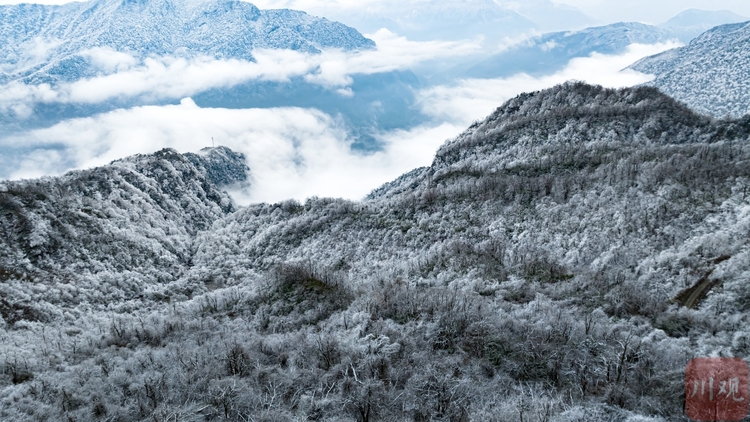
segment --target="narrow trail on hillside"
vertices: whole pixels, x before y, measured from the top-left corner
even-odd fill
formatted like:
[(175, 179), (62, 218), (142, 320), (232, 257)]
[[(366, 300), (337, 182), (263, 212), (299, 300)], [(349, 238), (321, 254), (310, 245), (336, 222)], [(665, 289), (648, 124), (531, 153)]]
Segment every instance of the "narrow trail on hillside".
[[(710, 291), (721, 284), (723, 280), (711, 279), (710, 276), (713, 272), (715, 268), (712, 268), (691, 287), (683, 291), (672, 300), (673, 303), (677, 303), (690, 309), (694, 309), (702, 300), (704, 300)], [(731, 256), (724, 255), (710, 261), (712, 264), (716, 265), (731, 258)]]

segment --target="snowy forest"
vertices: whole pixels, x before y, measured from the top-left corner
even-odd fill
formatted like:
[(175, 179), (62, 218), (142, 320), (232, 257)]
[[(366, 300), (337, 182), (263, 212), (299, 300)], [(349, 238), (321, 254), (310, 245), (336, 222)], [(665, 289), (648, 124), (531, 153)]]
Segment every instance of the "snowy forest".
[(652, 87), (610, 89), (578, 83), (567, 84), (518, 96), (441, 147), (429, 167), (415, 169), (357, 201), (323, 198), (239, 207), (225, 191), (253, 181), (243, 156), (221, 146), (184, 154), (169, 149), (119, 160), (105, 166), (37, 180), (0, 181), (0, 421), (525, 421), (685, 421), (685, 365), (694, 357), (750, 357), (750, 199), (750, 117), (721, 119), (700, 115)]

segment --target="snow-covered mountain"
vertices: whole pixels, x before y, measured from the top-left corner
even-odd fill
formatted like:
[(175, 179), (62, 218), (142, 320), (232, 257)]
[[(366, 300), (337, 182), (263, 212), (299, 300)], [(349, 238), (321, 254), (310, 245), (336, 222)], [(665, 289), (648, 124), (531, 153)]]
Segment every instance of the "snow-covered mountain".
[(750, 112), (750, 50), (747, 45), (750, 41), (750, 23), (741, 23), (720, 26), (707, 31), (686, 46), (644, 59), (635, 64), (630, 68), (656, 76), (651, 84), (677, 99), (684, 102), (698, 111), (716, 116), (741, 116)]
[(520, 73), (524, 73), (534, 76), (550, 75), (560, 70), (572, 59), (578, 57), (585, 57), (595, 52), (603, 54), (617, 54), (625, 52), (628, 46), (634, 43), (651, 44), (666, 42), (674, 38), (670, 31), (653, 26), (639, 23), (618, 23), (600, 27), (593, 27), (573, 32), (569, 31), (550, 33), (535, 37), (515, 45), (476, 64), (465, 70), (456, 69), (461, 77), (486, 78), (505, 77)]
[[(0, 208), (2, 215), (3, 240), (0, 249), (0, 273), (5, 277), (23, 274), (24, 279), (42, 280), (49, 286), (72, 283), (80, 294), (79, 299), (88, 303), (105, 303), (115, 297), (119, 300), (129, 300), (152, 284), (173, 282), (188, 268), (193, 252), (193, 238), (199, 231), (208, 230), (215, 221), (236, 210), (231, 198), (220, 189), (230, 185), (247, 184), (249, 174), (244, 156), (222, 147), (184, 155), (168, 149), (149, 155), (141, 155), (118, 160), (105, 167), (71, 172), (58, 178), (0, 183)], [(102, 283), (110, 285), (99, 290)]]
[(0, 83), (18, 79), (32, 83), (71, 81), (96, 74), (98, 67), (92, 65), (90, 56), (84, 53), (96, 48), (106, 48), (140, 57), (152, 55), (199, 54), (222, 58), (253, 59), (251, 53), (254, 48), (288, 49), (309, 52), (319, 52), (321, 48), (361, 49), (374, 47), (374, 43), (355, 30), (342, 24), (311, 16), (303, 12), (288, 10), (260, 10), (250, 3), (237, 0), (200, 1), (196, 0), (164, 0), (142, 1), (114, 0), (95, 0), (55, 6), (34, 4), (7, 5), (0, 6), (0, 32), (6, 41), (0, 47), (1, 66)]
[(492, 0), (464, 0), (448, 2), (435, 0), (428, 1), (385, 1), (364, 10), (343, 11), (328, 10), (326, 14), (353, 26), (366, 33), (372, 33), (383, 27), (414, 40), (430, 40), (439, 39), (448, 40), (475, 39), (482, 36), (491, 42), (505, 37), (535, 30), (538, 25), (514, 11), (499, 5)]
[[(348, 53), (374, 50), (376, 44), (351, 27), (293, 10), (261, 10), (250, 3), (238, 0), (152, 0), (146, 1), (92, 0), (87, 2), (52, 6), (29, 4), (0, 6), (0, 38), (7, 39), (0, 47), (0, 136), (53, 125), (67, 119), (87, 117), (115, 110), (145, 105), (177, 104), (183, 97), (192, 96), (200, 107), (315, 107), (344, 122), (362, 148), (375, 148), (369, 133), (412, 124), (419, 118), (411, 108), (415, 102), (413, 89), (420, 82), (409, 70), (371, 72), (367, 69), (339, 77), (350, 82), (344, 87), (311, 82), (310, 77), (319, 76), (311, 56), (319, 56), (322, 50)], [(258, 50), (269, 56), (261, 64), (254, 55)], [(160, 91), (159, 80), (172, 87)], [(119, 86), (117, 93), (97, 95)]]
[[(234, 154), (224, 149), (204, 151), (211, 159), (165, 151), (58, 178), (0, 183), (0, 316), (0, 354), (0, 418), (7, 420), (208, 420), (515, 420), (519, 414), (551, 421), (672, 420), (684, 417), (684, 366), (693, 356), (746, 355), (750, 350), (747, 322), (750, 264), (748, 181), (750, 177), (750, 120), (711, 120), (650, 87), (615, 90), (573, 83), (516, 97), (442, 147), (431, 165), (405, 174), (359, 202), (323, 198), (231, 208), (214, 181), (238, 181), (245, 172)], [(704, 292), (684, 301), (693, 286)]]
[(508, 77), (522, 72), (534, 76), (550, 75), (562, 69), (573, 58), (586, 57), (593, 53), (608, 54), (620, 54), (625, 52), (628, 46), (634, 43), (645, 44), (664, 43), (670, 41), (679, 41), (687, 44), (694, 38), (713, 27), (725, 24), (745, 21), (747, 19), (731, 12), (723, 11), (708, 11), (688, 9), (663, 24), (656, 26), (632, 22), (624, 22), (572, 31), (553, 32), (530, 38), (507, 48), (500, 52), (478, 62), (459, 65), (437, 77), (442, 80), (458, 77), (483, 78)]
[(712, 28), (721, 25), (744, 22), (750, 19), (730, 11), (711, 11), (696, 9), (689, 9), (682, 12), (659, 26), (669, 31), (682, 42), (687, 44), (693, 39)]
[(592, 20), (575, 8), (554, 3), (548, 0), (539, 0), (519, 2), (513, 1), (479, 0), (461, 0), (448, 2), (437, 0), (390, 0), (373, 2), (364, 7), (342, 7), (338, 5), (331, 5), (290, 1), (285, 3), (305, 7), (312, 12), (350, 25), (365, 33), (372, 33), (383, 27), (412, 39), (429, 40), (439, 39), (448, 40), (475, 39), (481, 38), (489, 46), (494, 47), (509, 37), (548, 31), (577, 29), (592, 23)]
[(548, 0), (526, 0), (520, 2), (516, 0), (495, 0), (496, 4), (514, 11), (535, 23), (541, 32), (547, 32), (569, 30), (577, 30), (594, 24), (596, 21), (578, 9), (562, 3), (555, 2)]

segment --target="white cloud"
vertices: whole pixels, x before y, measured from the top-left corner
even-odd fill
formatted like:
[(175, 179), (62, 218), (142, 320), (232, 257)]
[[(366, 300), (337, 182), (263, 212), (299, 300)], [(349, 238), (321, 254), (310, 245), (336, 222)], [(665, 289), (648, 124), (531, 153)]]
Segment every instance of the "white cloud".
[(62, 43), (62, 41), (58, 39), (52, 39), (48, 40), (40, 37), (34, 37), (29, 43), (27, 47), (28, 57), (33, 60), (34, 64), (42, 62), (47, 59), (48, 56), (51, 51)]
[(525, 45), (529, 46), (533, 45), (532, 37), (539, 34), (522, 34), (515, 37), (504, 37), (497, 45), (494, 53), (499, 53), (507, 50), (513, 47), (519, 47)]
[(184, 99), (179, 105), (134, 107), (86, 118), (64, 121), (50, 128), (36, 130), (0, 141), (0, 146), (37, 149), (19, 162), (11, 177), (17, 178), (59, 173), (71, 168), (82, 168), (105, 164), (115, 159), (138, 153), (150, 153), (164, 147), (171, 147), (183, 152), (194, 151), (211, 144), (212, 137), (220, 144), (245, 153), (253, 174), (253, 184), (248, 194), (237, 198), (242, 202), (274, 202), (289, 198), (303, 199), (315, 195), (359, 199), (373, 189), (405, 172), (430, 163), (436, 150), (446, 140), (456, 136), (473, 121), (483, 118), (508, 99), (522, 92), (542, 89), (573, 79), (615, 87), (634, 85), (648, 80), (650, 76), (622, 69), (642, 57), (660, 52), (675, 45), (663, 44), (651, 46), (632, 45), (625, 54), (617, 56), (594, 55), (572, 60), (564, 70), (552, 76), (538, 78), (522, 75), (504, 79), (466, 80), (456, 85), (429, 88), (420, 92), (422, 110), (434, 119), (431, 123), (415, 128), (380, 134), (383, 151), (367, 154), (352, 151), (344, 128), (333, 118), (316, 110), (296, 108), (254, 109), (239, 110), (200, 108), (190, 99)]
[(12, 177), (15, 179), (27, 179), (38, 178), (43, 176), (47, 176), (55, 172), (53, 169), (60, 168), (62, 162), (66, 159), (64, 151), (53, 149), (37, 149), (27, 154), (18, 164), (14, 172), (17, 177)]
[(489, 79), (473, 79), (463, 80), (455, 85), (431, 87), (420, 92), (420, 103), (423, 112), (437, 120), (467, 125), (476, 119), (483, 118), (504, 102), (518, 94), (542, 89), (571, 80), (578, 80), (610, 87), (626, 87), (648, 82), (653, 77), (631, 70), (621, 70), (640, 59), (679, 46), (676, 42), (651, 45), (632, 44), (624, 54), (614, 56), (595, 53), (588, 57), (572, 59), (562, 71), (552, 75), (537, 78), (522, 74), (507, 78)]
[(351, 97), (352, 74), (371, 74), (406, 69), (419, 63), (439, 58), (465, 55), (477, 51), (479, 45), (469, 42), (444, 42), (440, 41), (414, 42), (385, 30), (381, 30), (371, 36), (378, 44), (377, 49), (360, 51), (326, 50), (319, 54), (310, 54), (292, 50), (262, 49), (253, 51), (255, 62), (232, 59), (220, 60), (209, 57), (149, 57), (139, 60), (128, 54), (105, 48), (97, 48), (82, 52), (104, 75), (83, 79), (53, 87), (47, 84), (36, 86), (13, 82), (0, 88), (0, 111), (14, 110), (19, 117), (26, 117), (34, 104), (50, 102), (96, 104), (119, 98), (174, 99), (190, 96), (214, 88), (227, 88), (251, 81), (265, 81), (284, 82), (296, 77), (304, 77), (307, 82), (338, 91), (342, 95)]
[(332, 50), (324, 51), (320, 56), (312, 56), (319, 59), (316, 71), (305, 78), (310, 82), (315, 83), (328, 87), (339, 87), (351, 84), (350, 74), (372, 74), (407, 69), (424, 62), (444, 58), (465, 56), (481, 51), (479, 42), (465, 41), (411, 41), (386, 29), (380, 29), (375, 33), (366, 35), (377, 43), (377, 50), (368, 50), (352, 53), (339, 50)]
[[(144, 96), (154, 99), (170, 99), (193, 95), (211, 88), (228, 87), (252, 80), (283, 82), (310, 71), (313, 65), (307, 55), (289, 50), (261, 50), (255, 52), (256, 62), (243, 61), (234, 59), (218, 60), (207, 57), (184, 58), (180, 57), (148, 57), (139, 65), (119, 72), (97, 77), (84, 79), (59, 87), (61, 97), (65, 102), (80, 103), (98, 103), (121, 97), (135, 97)], [(113, 52), (117, 55), (124, 54)]]
[(559, 46), (560, 45), (553, 40), (547, 42), (542, 45), (542, 50), (544, 51), (548, 51), (553, 49)]
[(112, 73), (120, 71), (124, 71), (138, 64), (138, 61), (130, 54), (119, 52), (109, 47), (98, 47), (80, 52), (81, 56), (88, 58), (94, 66), (108, 73)]
[(60, 94), (52, 88), (49, 84), (31, 85), (27, 85), (19, 82), (12, 82), (0, 87), (0, 113), (6, 113), (11, 110), (17, 116), (22, 119), (28, 118), (32, 112), (32, 107), (34, 103), (56, 101)]
[(34, 131), (3, 141), (6, 146), (39, 148), (19, 163), (11, 178), (37, 177), (43, 174), (60, 173), (70, 168), (83, 168), (106, 164), (115, 159), (137, 153), (150, 153), (160, 148), (171, 147), (183, 152), (194, 151), (211, 144), (212, 137), (220, 144), (245, 153), (253, 174), (253, 182), (248, 197), (239, 198), (241, 202), (258, 201), (272, 202), (290, 198), (304, 199), (314, 195), (359, 199), (380, 185), (415, 167), (429, 164), (436, 149), (447, 139), (459, 133), (463, 129), (449, 123), (406, 131), (397, 131), (383, 135), (384, 150), (366, 155), (352, 151), (344, 129), (328, 116), (316, 110), (293, 108), (230, 110), (197, 107), (191, 99), (184, 99), (179, 106), (149, 106), (117, 111), (92, 117), (66, 121), (49, 128)]

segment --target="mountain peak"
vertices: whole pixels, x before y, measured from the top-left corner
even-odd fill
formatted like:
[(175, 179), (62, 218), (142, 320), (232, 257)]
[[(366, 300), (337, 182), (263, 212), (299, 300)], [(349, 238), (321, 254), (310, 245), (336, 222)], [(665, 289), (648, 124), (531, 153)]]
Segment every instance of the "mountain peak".
[(711, 11), (692, 8), (683, 11), (659, 26), (668, 27), (708, 26), (712, 27), (729, 23), (737, 23), (749, 20), (748, 18), (727, 10), (715, 11)]
[(246, 158), (244, 154), (238, 153), (224, 146), (217, 147), (209, 147), (201, 149), (198, 153), (186, 153), (185, 156), (190, 162), (198, 168), (204, 170), (208, 180), (216, 185), (221, 187), (230, 185), (247, 183), (249, 179), (250, 169), (246, 163)]
[(244, 154), (236, 152), (224, 146), (204, 148), (196, 153), (189, 153), (182, 154), (171, 148), (164, 148), (152, 154), (139, 154), (113, 161), (111, 165), (131, 168), (150, 177), (163, 172), (157, 169), (165, 168), (165, 164), (181, 173), (178, 177), (194, 177), (205, 180), (219, 188), (232, 185), (248, 183), (250, 171)]
[[(169, 147), (151, 154), (141, 154), (117, 160), (108, 165), (91, 169), (72, 171), (60, 177), (0, 182), (0, 226), (6, 228), (6, 236), (0, 244), (0, 274), (5, 269), (19, 269), (33, 265), (37, 269), (35, 273), (47, 280), (68, 279), (74, 274), (95, 277), (134, 272), (148, 273), (149, 281), (173, 281), (189, 264), (192, 239), (198, 232), (208, 229), (217, 220), (235, 210), (232, 200), (220, 187), (229, 184), (246, 181), (248, 169), (243, 156), (223, 146), (204, 150), (196, 154), (182, 154)], [(123, 249), (129, 249), (133, 254), (127, 257), (119, 256)], [(170, 269), (166, 271), (152, 271), (155, 265)]]
[(436, 155), (434, 165), (441, 168), (468, 167), (479, 168), (515, 165), (548, 154), (564, 145), (598, 145), (605, 149), (615, 145), (626, 148), (660, 144), (680, 144), (699, 137), (694, 133), (705, 133), (705, 139), (713, 139), (719, 136), (747, 136), (747, 125), (732, 121), (715, 122), (709, 117), (700, 115), (653, 87), (641, 86), (632, 88), (610, 89), (578, 82), (569, 82), (546, 90), (522, 94), (508, 101), (483, 121), (475, 123), (465, 132), (442, 146)]
[(655, 88), (643, 86), (619, 89), (605, 88), (598, 85), (590, 85), (583, 82), (567, 82), (551, 88), (534, 92), (521, 94), (507, 102), (488, 117), (484, 124), (497, 124), (506, 125), (530, 118), (536, 119), (547, 116), (552, 118), (598, 114), (622, 113), (631, 110), (669, 110), (677, 115), (687, 118), (698, 118), (690, 109), (664, 94)]

